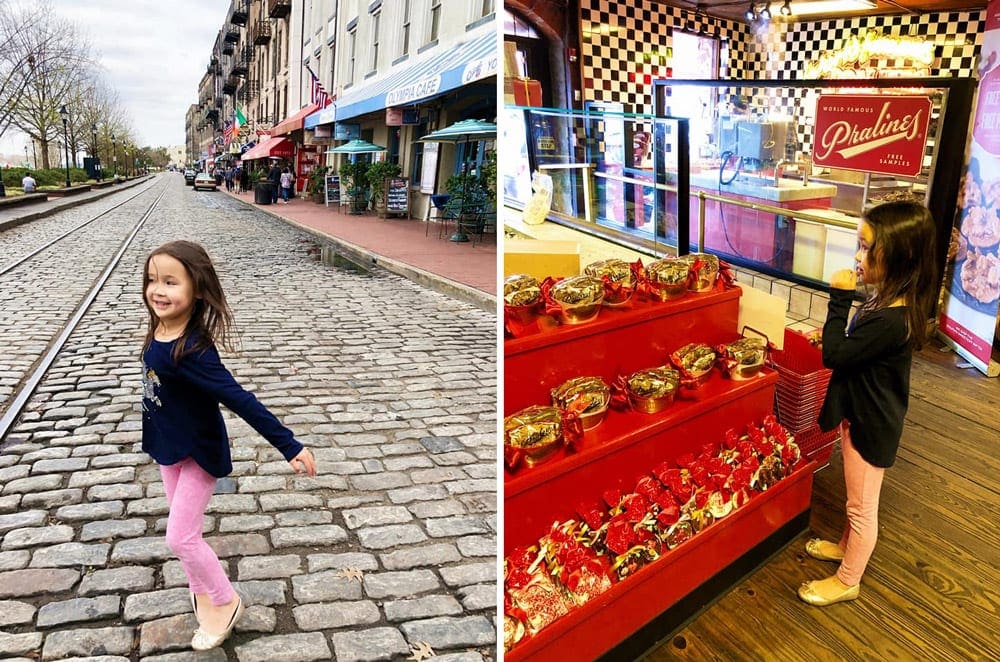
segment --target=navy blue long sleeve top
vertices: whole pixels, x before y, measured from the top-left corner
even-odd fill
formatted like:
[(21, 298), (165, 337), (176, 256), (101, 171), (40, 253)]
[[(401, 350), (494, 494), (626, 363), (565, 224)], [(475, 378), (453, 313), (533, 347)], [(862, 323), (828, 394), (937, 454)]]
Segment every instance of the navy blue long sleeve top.
[(831, 289), (827, 319), (822, 332), (822, 352), (824, 365), (833, 371), (818, 422), (823, 431), (833, 430), (844, 418), (851, 424), (850, 433), (853, 444), (863, 459), (877, 467), (888, 467), (893, 464), (897, 453), (908, 403), (913, 349), (908, 337), (905, 307), (889, 307), (867, 312), (855, 318), (851, 327), (847, 327), (854, 291)]
[(207, 472), (216, 477), (224, 477), (233, 470), (228, 436), (219, 405), (224, 405), (242, 418), (276, 448), (287, 461), (293, 459), (303, 448), (291, 431), (286, 427), (249, 392), (240, 386), (223, 364), (215, 346), (188, 354), (175, 364), (171, 355), (176, 341), (162, 342), (154, 340), (143, 354), (143, 409), (142, 448), (160, 465), (170, 465), (190, 457)]

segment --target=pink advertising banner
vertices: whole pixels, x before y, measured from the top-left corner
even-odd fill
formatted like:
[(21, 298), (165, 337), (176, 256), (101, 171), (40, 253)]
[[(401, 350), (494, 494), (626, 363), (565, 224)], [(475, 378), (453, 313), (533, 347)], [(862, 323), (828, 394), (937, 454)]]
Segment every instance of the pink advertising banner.
[(986, 30), (984, 34), (979, 66), (980, 79), (966, 169), (959, 197), (960, 222), (953, 270), (946, 286), (946, 295), (940, 322), (940, 332), (953, 342), (958, 352), (984, 373), (991, 376), (1000, 375), (1000, 366), (994, 358), (994, 342), (1000, 305), (1000, 0), (991, 0), (987, 8)]

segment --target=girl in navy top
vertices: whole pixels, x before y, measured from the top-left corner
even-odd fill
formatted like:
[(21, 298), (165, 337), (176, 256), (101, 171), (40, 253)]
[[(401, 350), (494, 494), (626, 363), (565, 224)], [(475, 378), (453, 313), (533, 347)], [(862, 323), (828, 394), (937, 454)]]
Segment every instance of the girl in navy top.
[[(803, 583), (798, 590), (799, 598), (818, 607), (857, 598), (862, 576), (876, 544), (878, 504), (884, 469), (894, 464), (908, 402), (910, 373), (913, 351), (920, 348), (926, 336), (927, 321), (939, 289), (934, 221), (926, 207), (914, 202), (892, 202), (871, 208), (862, 218), (858, 232), (857, 270), (839, 270), (832, 275), (828, 315), (822, 333), (823, 363), (833, 371), (819, 419), (820, 428), (827, 432), (840, 425), (847, 500), (847, 521), (840, 542), (813, 539), (806, 543), (806, 552), (816, 559), (840, 562), (837, 573), (825, 579)], [(848, 327), (848, 318), (858, 280), (875, 289)]]
[(220, 402), (245, 420), (280, 452), (296, 472), (314, 476), (316, 471), (313, 456), (253, 395), (242, 388), (223, 365), (215, 346), (217, 342), (228, 349), (234, 330), (233, 318), (210, 258), (199, 244), (176, 240), (152, 251), (144, 266), (144, 298), (148, 314), (148, 326), (143, 348), (143, 448), (160, 466), (169, 509), (166, 542), (179, 559), (190, 585), (192, 605), (199, 624), (191, 643), (194, 650), (217, 648), (228, 636), (245, 610), (241, 598), (235, 593), (213, 550), (202, 538), (202, 518), (218, 478), (228, 475), (232, 469), (228, 437), (219, 406)]

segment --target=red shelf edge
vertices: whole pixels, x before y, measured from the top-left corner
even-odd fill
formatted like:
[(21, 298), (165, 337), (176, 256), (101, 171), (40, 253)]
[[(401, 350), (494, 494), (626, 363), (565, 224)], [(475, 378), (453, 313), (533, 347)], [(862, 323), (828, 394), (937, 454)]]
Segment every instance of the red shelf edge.
[[(636, 412), (609, 412), (607, 416), (630, 416), (641, 422), (631, 430), (615, 439), (603, 443), (597, 442), (592, 446), (577, 452), (571, 452), (561, 449), (556, 456), (534, 467), (522, 467), (514, 474), (505, 468), (504, 475), (504, 492), (505, 498), (524, 492), (559, 475), (599, 460), (654, 435), (661, 434), (689, 419), (753, 391), (772, 387), (779, 381), (776, 371), (765, 368), (757, 377), (744, 381), (729, 380), (715, 374), (712, 379), (724, 379), (731, 384), (730, 388), (715, 393), (703, 399), (691, 400), (678, 400), (666, 411), (653, 415)], [(602, 429), (598, 426), (586, 436)]]
[[(816, 462), (803, 459), (793, 473), (765, 492), (755, 494), (751, 501), (725, 518), (716, 522), (675, 549), (668, 552), (627, 579), (617, 583), (600, 596), (574, 609), (545, 628), (538, 634), (523, 641), (511, 650), (504, 653), (504, 659), (514, 662), (552, 653), (549, 649), (565, 637), (572, 637), (574, 655), (580, 654), (581, 636), (573, 636), (575, 630), (587, 628), (587, 621), (610, 610), (623, 609), (615, 604), (628, 599), (629, 593), (641, 582), (651, 583), (658, 580), (676, 564), (727, 534), (736, 536), (741, 523), (771, 502), (786, 497), (804, 481), (811, 483), (807, 493), (811, 493), (812, 476), (818, 468)], [(711, 568), (711, 572), (693, 578), (687, 577), (689, 586), (674, 600), (657, 606), (660, 614), (678, 602), (723, 568)], [(761, 532), (761, 541), (775, 529), (791, 520), (810, 506), (807, 499), (803, 508), (770, 530)], [(726, 565), (738, 559), (760, 541), (755, 542), (740, 549)], [(599, 651), (588, 651), (589, 656), (596, 657), (610, 650), (612, 646)], [(636, 632), (657, 614), (637, 624), (630, 632)], [(566, 650), (551, 659), (565, 659)]]
[(504, 355), (510, 356), (575, 339), (603, 333), (610, 329), (638, 324), (651, 318), (671, 316), (688, 312), (734, 298), (738, 299), (742, 293), (741, 287), (736, 285), (727, 290), (720, 283), (714, 291), (701, 293), (689, 293), (684, 297), (676, 300), (664, 302), (647, 302), (628, 308), (603, 307), (596, 321), (575, 325), (563, 325), (553, 329), (517, 338), (504, 340)]

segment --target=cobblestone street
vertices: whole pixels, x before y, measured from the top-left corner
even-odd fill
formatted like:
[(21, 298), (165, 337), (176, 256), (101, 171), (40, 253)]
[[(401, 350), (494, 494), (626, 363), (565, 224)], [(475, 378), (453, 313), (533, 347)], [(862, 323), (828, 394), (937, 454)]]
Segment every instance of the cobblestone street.
[[(0, 277), (0, 342), (0, 413), (127, 234), (163, 186), (167, 191), (0, 445), (0, 658), (33, 659), (273, 661), (418, 659), (413, 651), (427, 644), (442, 662), (496, 660), (496, 316), (379, 269), (369, 273), (324, 265), (316, 239), (221, 193), (192, 191), (176, 173), (154, 177), (148, 191)], [(204, 520), (205, 536), (250, 608), (223, 648), (196, 655), (188, 648), (195, 625), (184, 574), (164, 542), (167, 506), (158, 467), (140, 448), (142, 382), (140, 351), (146, 323), (142, 295), (142, 263), (150, 250), (173, 238), (201, 242), (214, 260), (241, 333), (240, 351), (222, 354), (225, 365), (317, 456), (318, 476), (298, 477), (277, 451), (241, 420), (223, 408), (233, 450), (234, 473), (219, 481)], [(0, 233), (0, 268), (53, 237), (142, 190), (145, 185)]]

